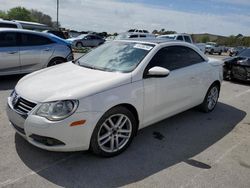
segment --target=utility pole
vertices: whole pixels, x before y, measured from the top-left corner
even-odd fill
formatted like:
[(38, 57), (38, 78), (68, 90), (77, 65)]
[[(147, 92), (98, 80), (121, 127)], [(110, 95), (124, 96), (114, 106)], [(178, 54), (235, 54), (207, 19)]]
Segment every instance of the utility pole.
[(57, 30), (59, 30), (59, 0), (57, 0)]

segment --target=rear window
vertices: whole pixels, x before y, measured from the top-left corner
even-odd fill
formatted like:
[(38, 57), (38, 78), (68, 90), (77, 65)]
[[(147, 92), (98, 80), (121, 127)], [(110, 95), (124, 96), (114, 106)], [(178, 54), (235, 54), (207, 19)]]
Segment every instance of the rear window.
[(185, 41), (189, 43), (191, 43), (190, 37), (188, 36), (184, 36)]

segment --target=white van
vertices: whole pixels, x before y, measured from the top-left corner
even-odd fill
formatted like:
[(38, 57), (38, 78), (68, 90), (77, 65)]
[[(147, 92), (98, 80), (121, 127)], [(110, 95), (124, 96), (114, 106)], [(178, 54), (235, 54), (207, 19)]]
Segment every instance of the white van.
[(147, 33), (131, 32), (124, 32), (126, 33), (122, 33), (118, 35), (115, 39), (118, 40), (128, 39), (137, 38), (153, 38), (157, 37), (153, 34)]
[(51, 30), (52, 30), (52, 28), (44, 24), (37, 23), (35, 22), (30, 22), (17, 20), (7, 21), (9, 20), (4, 20), (0, 19), (0, 28), (8, 28), (25, 29), (38, 31)]
[(161, 35), (156, 38), (164, 38), (169, 39), (182, 41), (187, 42), (193, 44), (193, 42), (192, 37), (188, 34), (170, 34), (166, 35)]
[(17, 22), (10, 21), (4, 20), (0, 20), (0, 28), (15, 28), (22, 29), (23, 28), (21, 24)]

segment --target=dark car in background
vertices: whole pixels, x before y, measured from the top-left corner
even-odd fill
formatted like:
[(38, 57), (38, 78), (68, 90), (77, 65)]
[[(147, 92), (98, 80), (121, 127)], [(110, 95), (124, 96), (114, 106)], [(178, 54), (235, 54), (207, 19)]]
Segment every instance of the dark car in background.
[(58, 37), (62, 38), (63, 39), (68, 39), (69, 37), (69, 35), (67, 31), (63, 31), (51, 30), (47, 30), (43, 31), (43, 32), (52, 34), (57, 36)]
[(247, 48), (239, 53), (237, 56), (231, 57), (224, 59), (223, 75), (224, 79), (235, 79), (245, 81), (250, 81), (250, 48)]
[(237, 47), (231, 48), (229, 50), (229, 56), (235, 56), (241, 52), (241, 51), (245, 49), (245, 47), (241, 46)]

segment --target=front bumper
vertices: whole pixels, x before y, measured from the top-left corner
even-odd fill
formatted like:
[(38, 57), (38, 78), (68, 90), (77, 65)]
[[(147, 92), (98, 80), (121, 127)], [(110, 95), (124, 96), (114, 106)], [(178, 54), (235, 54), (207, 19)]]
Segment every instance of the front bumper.
[[(50, 121), (45, 118), (30, 114), (25, 117), (17, 113), (11, 106), (8, 101), (7, 109), (6, 110), (10, 123), (15, 130), (19, 134), (24, 138), (31, 144), (40, 148), (52, 151), (73, 151), (88, 150), (92, 133), (97, 122), (101, 116), (101, 113), (94, 112), (90, 112), (74, 113), (69, 117), (61, 121), (54, 122)], [(72, 122), (81, 120), (85, 118), (86, 122), (84, 125), (71, 127), (70, 125)]]
[(71, 52), (66, 58), (67, 62), (72, 61), (74, 60), (74, 56), (72, 50)]

